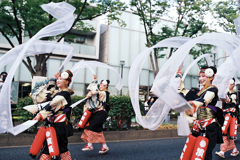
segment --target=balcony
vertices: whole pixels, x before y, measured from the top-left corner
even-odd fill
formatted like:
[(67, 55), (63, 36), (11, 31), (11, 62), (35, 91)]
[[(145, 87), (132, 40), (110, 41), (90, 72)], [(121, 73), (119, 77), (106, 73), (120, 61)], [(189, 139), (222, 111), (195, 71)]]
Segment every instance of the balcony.
[(72, 43), (68, 43), (64, 42), (64, 43), (73, 47), (74, 47), (74, 51), (73, 49), (74, 55), (78, 54), (85, 55), (96, 56), (96, 50), (95, 46), (85, 45), (86, 44)]

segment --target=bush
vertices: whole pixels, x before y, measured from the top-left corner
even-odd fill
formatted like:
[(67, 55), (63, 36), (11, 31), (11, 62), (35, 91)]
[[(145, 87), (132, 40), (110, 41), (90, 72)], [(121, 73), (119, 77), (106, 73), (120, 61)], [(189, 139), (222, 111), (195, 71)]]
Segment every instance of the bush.
[[(77, 119), (80, 119), (83, 113), (83, 107), (85, 103), (85, 101), (83, 101), (83, 102), (77, 105), (72, 111), (72, 116)], [(83, 96), (73, 96), (71, 97), (72, 103), (73, 104), (78, 101), (86, 97)]]
[[(124, 96), (110, 96), (108, 104), (110, 107), (109, 116), (110, 120), (105, 122), (104, 124), (106, 128), (106, 130), (121, 130), (125, 127), (126, 128), (130, 128), (131, 120), (132, 117), (135, 116), (135, 113), (132, 106), (131, 101), (129, 96), (128, 96), (122, 95)], [(21, 122), (25, 122), (25, 121), (33, 119), (34, 117), (32, 114), (22, 108), (25, 106), (33, 104), (32, 99), (31, 97), (26, 97), (24, 98), (19, 98), (16, 111), (14, 111), (14, 114), (18, 114), (18, 121)], [(83, 113), (83, 108), (85, 101), (77, 105), (72, 111), (72, 122), (74, 123), (78, 123)], [(82, 96), (73, 96), (71, 97), (72, 101), (72, 104), (84, 98), (86, 98)], [(42, 122), (40, 122), (32, 128), (34, 132), (37, 130), (37, 126), (42, 124)], [(144, 106), (140, 100), (139, 101), (139, 102), (142, 114)]]
[[(122, 130), (124, 126), (127, 126), (127, 128), (130, 128), (131, 123), (131, 119), (134, 115), (135, 118), (135, 113), (132, 106), (131, 101), (129, 96), (124, 95), (122, 96), (110, 96), (110, 98), (108, 104), (110, 107), (111, 108), (108, 116), (111, 117), (111, 121), (109, 121), (105, 122), (107, 130)], [(140, 108), (143, 115), (143, 113), (144, 106), (142, 102), (142, 101), (139, 100)]]
[[(16, 110), (12, 113), (18, 115), (17, 120), (19, 122), (24, 122), (28, 120), (32, 120), (34, 117), (35, 116), (22, 108), (25, 106), (34, 104), (33, 103), (32, 98), (27, 96), (28, 97), (23, 98), (19, 98), (18, 101), (17, 105), (15, 106), (17, 106), (17, 110)], [(42, 124), (42, 122), (38, 122), (37, 124), (31, 127), (24, 132), (27, 133), (35, 133), (37, 130), (37, 126)]]

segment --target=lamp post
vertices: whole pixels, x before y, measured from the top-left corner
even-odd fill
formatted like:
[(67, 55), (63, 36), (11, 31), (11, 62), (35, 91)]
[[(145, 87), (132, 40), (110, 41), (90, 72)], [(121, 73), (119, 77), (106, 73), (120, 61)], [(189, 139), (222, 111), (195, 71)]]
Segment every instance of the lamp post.
[[(123, 80), (123, 66), (125, 65), (125, 61), (124, 60), (120, 60), (121, 70), (121, 77)], [(120, 95), (122, 96), (122, 88), (120, 91)]]
[(216, 60), (216, 55), (217, 53), (216, 48), (218, 47), (214, 46), (213, 46), (211, 50), (211, 51), (213, 55), (213, 59), (214, 67), (217, 67), (218, 60), (222, 59), (223, 58), (230, 57), (228, 56), (221, 57), (217, 59)]
[(213, 46), (211, 50), (212, 53), (214, 57), (213, 56), (214, 60), (213, 58), (214, 66), (215, 68), (216, 66), (216, 46)]

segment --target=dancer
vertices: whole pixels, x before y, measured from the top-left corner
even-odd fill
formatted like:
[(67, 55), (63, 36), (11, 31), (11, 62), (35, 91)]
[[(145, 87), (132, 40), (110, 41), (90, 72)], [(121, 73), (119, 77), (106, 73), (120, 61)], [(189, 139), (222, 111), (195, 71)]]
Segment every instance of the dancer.
[(179, 87), (178, 88), (178, 92), (181, 96), (185, 98), (187, 94), (189, 91), (189, 90), (185, 88), (184, 83), (182, 80), (182, 71), (181, 70), (183, 69), (179, 68), (178, 70), (175, 78), (179, 78), (181, 82), (180, 83)]
[[(235, 137), (231, 136), (230, 132), (235, 132), (235, 125), (230, 123), (236, 123), (232, 117), (237, 117), (236, 113), (237, 107), (236, 109), (237, 103), (237, 94), (233, 89), (233, 88), (235, 85), (235, 80), (234, 78), (229, 81), (230, 83), (229, 90), (227, 93), (226, 98), (227, 98), (226, 100), (222, 100), (222, 105), (223, 115), (225, 116), (224, 127), (222, 128), (223, 134), (223, 139), (224, 143), (220, 145), (220, 150), (219, 152), (215, 152), (215, 154), (223, 158), (225, 158), (224, 153), (227, 151), (232, 150), (231, 154), (229, 155), (233, 156), (237, 156), (239, 153), (235, 145), (234, 140)], [(231, 128), (232, 127), (234, 128)]]
[[(190, 153), (192, 157), (193, 156), (198, 155), (202, 158), (204, 158), (204, 153), (205, 155), (205, 160), (211, 160), (212, 158), (212, 151), (216, 144), (217, 143), (223, 143), (222, 136), (221, 128), (220, 128), (219, 124), (222, 125), (223, 123), (223, 116), (221, 111), (222, 110), (215, 106), (218, 100), (218, 89), (210, 83), (212, 82), (217, 71), (216, 67), (211, 67), (203, 66), (200, 71), (199, 76), (199, 80), (202, 86), (205, 86), (197, 93), (198, 98), (192, 101), (189, 101), (193, 108), (187, 111), (186, 112), (187, 115), (193, 115), (194, 112), (197, 112), (197, 118), (194, 122), (193, 128), (192, 131), (192, 136), (197, 137), (202, 133), (206, 134), (206, 137), (209, 141), (208, 145), (205, 151), (201, 149), (201, 154), (194, 154)], [(185, 147), (183, 153), (180, 158), (180, 159), (184, 159), (184, 154), (188, 154)], [(202, 142), (202, 145), (200, 142), (200, 145), (204, 146)]]
[[(72, 128), (71, 124), (69, 123), (70, 119), (71, 111), (70, 104), (71, 106), (71, 96), (74, 92), (70, 89), (68, 87), (71, 82), (71, 79), (73, 75), (71, 71), (67, 70), (61, 74), (59, 72), (54, 75), (55, 78), (51, 78), (47, 80), (41, 82), (37, 82), (31, 93), (33, 100), (38, 105), (30, 105), (23, 108), (27, 110), (34, 114), (38, 113), (33, 120), (42, 121), (46, 119), (45, 127), (51, 125), (55, 129), (56, 133), (58, 146), (60, 154), (61, 160), (71, 160), (71, 156), (69, 151), (67, 147), (68, 143), (67, 137), (73, 135)], [(54, 157), (50, 157), (51, 150), (48, 148), (49, 144), (47, 144), (45, 139), (45, 142), (43, 143), (42, 153), (39, 160), (49, 160)], [(30, 150), (30, 156), (34, 157), (37, 155), (31, 155), (31, 149)], [(55, 90), (56, 83), (59, 90)]]
[(109, 149), (107, 145), (106, 144), (105, 138), (102, 131), (103, 124), (106, 120), (108, 116), (108, 113), (110, 109), (107, 103), (109, 99), (109, 95), (110, 93), (111, 92), (107, 91), (110, 81), (108, 80), (102, 80), (100, 83), (99, 90), (97, 87), (97, 77), (98, 76), (94, 75), (94, 81), (89, 85), (88, 89), (92, 90), (87, 93), (88, 100), (87, 100), (84, 106), (84, 111), (87, 109), (91, 111), (92, 112), (91, 116), (84, 129), (83, 133), (81, 137), (84, 141), (88, 143), (85, 146), (82, 150), (83, 151), (88, 151), (93, 150), (92, 142), (93, 143), (100, 143), (103, 145), (102, 146), (99, 152), (101, 154), (106, 153)]

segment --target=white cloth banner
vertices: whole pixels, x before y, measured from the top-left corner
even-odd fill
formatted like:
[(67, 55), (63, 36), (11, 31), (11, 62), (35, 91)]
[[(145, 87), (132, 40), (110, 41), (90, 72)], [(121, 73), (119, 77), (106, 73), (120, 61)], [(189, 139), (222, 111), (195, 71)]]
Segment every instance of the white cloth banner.
[(78, 104), (79, 104), (88, 98), (86, 96), (85, 98), (76, 102), (69, 107), (75, 108)]
[[(85, 68), (89, 68), (92, 73), (95, 74), (93, 70), (92, 71), (91, 67), (100, 67), (109, 69), (113, 71), (117, 75), (118, 81), (117, 85), (115, 86), (118, 90), (122, 90), (121, 89), (123, 85), (123, 84), (120, 74), (112, 67), (104, 63), (96, 61), (87, 61), (81, 60), (70, 69), (73, 74), (72, 81), (74, 81), (79, 70)], [(69, 87), (70, 89), (72, 86), (72, 82)]]
[[(132, 104), (137, 118), (137, 122), (145, 128), (149, 129), (154, 130), (162, 123), (167, 114), (170, 109), (174, 109), (178, 108), (187, 104), (187, 101), (179, 96), (177, 92), (177, 89), (179, 85), (179, 82), (177, 82), (175, 76), (178, 69), (181, 64), (183, 64), (187, 57), (191, 48), (192, 48), (197, 44), (209, 44), (214, 45), (220, 48), (229, 55), (234, 56), (239, 56), (237, 54), (233, 54), (233, 51), (238, 47), (240, 43), (239, 39), (231, 35), (222, 33), (212, 33), (208, 34), (205, 34), (199, 37), (195, 38), (191, 40), (178, 37), (175, 37), (171, 39), (166, 39), (160, 42), (154, 46), (145, 50), (139, 54), (133, 63), (129, 72), (129, 92), (131, 99)], [(144, 119), (142, 117), (139, 106), (138, 102), (139, 86), (139, 76), (143, 65), (148, 56), (152, 49), (158, 47), (179, 47), (178, 49), (169, 59), (163, 66), (155, 78), (153, 84), (151, 91), (160, 98), (153, 105), (148, 113)], [(224, 89), (225, 86), (220, 85), (219, 88)], [(236, 58), (232, 60), (238, 61), (240, 58)], [(240, 65), (235, 63), (231, 65)], [(183, 129), (184, 131), (184, 127), (179, 129)], [(218, 79), (217, 77), (214, 79)], [(167, 44), (164, 43), (167, 42)]]
[(67, 3), (64, 2), (60, 3), (56, 3), (50, 2), (52, 3), (40, 5), (47, 12), (53, 15), (58, 20), (53, 23), (43, 28), (26, 43), (16, 47), (11, 50), (4, 55), (0, 59), (0, 68), (6, 65), (10, 62), (14, 60), (14, 64), (11, 68), (6, 79), (0, 94), (0, 107), (1, 111), (0, 116), (0, 133), (8, 132), (16, 135), (35, 124), (37, 122), (30, 120), (18, 126), (13, 127), (12, 120), (10, 99), (11, 83), (13, 77), (23, 58), (32, 55), (47, 53), (47, 51), (54, 52), (60, 52), (69, 54), (66, 61), (64, 62), (63, 66), (69, 61), (72, 54), (72, 48), (68, 46), (59, 43), (53, 42), (40, 41), (39, 39), (45, 37), (49, 37), (58, 35), (67, 31), (70, 29), (74, 21), (74, 17), (73, 15), (75, 8)]

